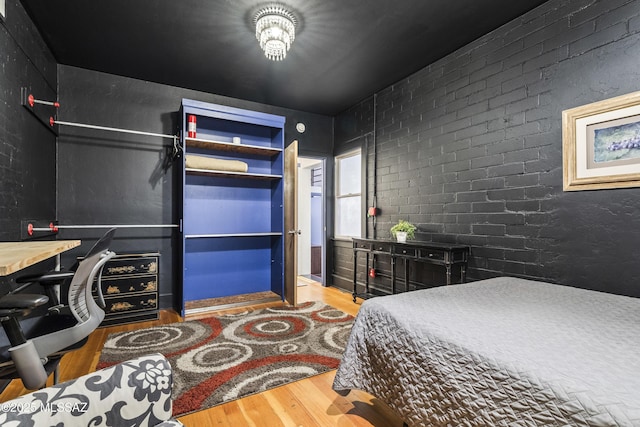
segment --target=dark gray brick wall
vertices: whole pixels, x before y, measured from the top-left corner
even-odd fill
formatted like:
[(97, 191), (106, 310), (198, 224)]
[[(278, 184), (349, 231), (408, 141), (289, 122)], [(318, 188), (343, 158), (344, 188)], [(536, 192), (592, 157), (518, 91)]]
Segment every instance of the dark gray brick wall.
[[(373, 172), (372, 141), (368, 151), (367, 197), (371, 204), (374, 176), (377, 184), (377, 203), (382, 212), (375, 232), (369, 219), (367, 231), (369, 237), (389, 237), (388, 228), (400, 219), (408, 219), (419, 227), (418, 239), (468, 244), (472, 246), (469, 275), (473, 280), (507, 274), (638, 296), (640, 292), (635, 283), (640, 274), (640, 263), (635, 262), (640, 229), (637, 213), (640, 209), (640, 188), (574, 192), (562, 191), (562, 110), (639, 90), (640, 26), (640, 0), (552, 0), (384, 90), (337, 117), (336, 124), (359, 117), (349, 135), (373, 132), (375, 123), (377, 166)], [(341, 277), (348, 273), (343, 249), (335, 255)], [(336, 148), (339, 152), (347, 135), (336, 132)]]
[[(0, 23), (0, 151), (0, 241), (16, 241), (21, 239), (20, 225), (22, 220), (44, 219), (54, 220), (56, 211), (56, 137), (36, 120), (21, 104), (21, 87), (27, 87), (38, 99), (55, 100), (57, 96), (56, 64), (51, 54), (35, 29), (18, 0), (8, 0), (6, 4), (6, 19)], [(0, 281), (0, 294), (5, 292), (11, 284), (12, 278), (5, 278)]]

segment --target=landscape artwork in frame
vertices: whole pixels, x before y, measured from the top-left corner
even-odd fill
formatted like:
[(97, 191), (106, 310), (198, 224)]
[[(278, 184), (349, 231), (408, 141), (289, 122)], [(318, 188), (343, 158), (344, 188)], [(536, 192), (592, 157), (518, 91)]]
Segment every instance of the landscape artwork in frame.
[(564, 190), (569, 191), (635, 187), (640, 186), (640, 91), (563, 111), (563, 170)]

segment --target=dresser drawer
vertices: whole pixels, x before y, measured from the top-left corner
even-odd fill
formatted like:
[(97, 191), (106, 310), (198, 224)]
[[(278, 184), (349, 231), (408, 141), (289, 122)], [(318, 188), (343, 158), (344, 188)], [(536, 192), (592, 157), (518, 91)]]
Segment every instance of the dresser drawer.
[(103, 278), (111, 276), (118, 276), (140, 274), (156, 274), (158, 270), (158, 257), (132, 257), (130, 258), (117, 258), (113, 259), (106, 264), (103, 270)]
[(413, 257), (420, 256), (420, 250), (416, 248), (410, 247), (395, 246), (395, 252), (398, 256), (407, 257)]
[(126, 276), (123, 277), (103, 278), (102, 283), (102, 290), (105, 297), (113, 295), (147, 292), (154, 292), (158, 290), (157, 281), (157, 275)]
[(444, 261), (445, 259), (445, 252), (444, 250), (432, 249), (421, 249), (420, 252), (420, 258), (425, 259), (440, 260)]
[(372, 246), (372, 242), (354, 241), (353, 244), (354, 249), (367, 250), (371, 250)]
[(157, 294), (151, 293), (147, 294), (130, 295), (121, 297), (105, 298), (106, 307), (104, 312), (108, 315), (113, 315), (117, 314), (148, 310), (156, 310), (158, 306)]
[(386, 253), (391, 253), (392, 251), (392, 244), (387, 242), (376, 242), (371, 244), (371, 250), (375, 252)]

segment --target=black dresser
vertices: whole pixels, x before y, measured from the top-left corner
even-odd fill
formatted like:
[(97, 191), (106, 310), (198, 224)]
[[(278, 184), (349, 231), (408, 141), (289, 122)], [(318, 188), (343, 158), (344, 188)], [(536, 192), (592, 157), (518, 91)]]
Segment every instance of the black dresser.
[(101, 287), (106, 306), (105, 311), (106, 315), (100, 326), (105, 326), (149, 320), (158, 319), (158, 275), (159, 253), (145, 253), (141, 254), (119, 254), (104, 265), (101, 282)]

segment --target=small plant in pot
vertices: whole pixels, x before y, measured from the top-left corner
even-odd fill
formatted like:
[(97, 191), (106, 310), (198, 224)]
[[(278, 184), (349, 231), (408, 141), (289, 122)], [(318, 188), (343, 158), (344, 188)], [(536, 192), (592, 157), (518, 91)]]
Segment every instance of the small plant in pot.
[(392, 235), (396, 238), (398, 242), (406, 242), (407, 239), (415, 239), (415, 231), (417, 228), (416, 226), (405, 220), (400, 220), (398, 223), (391, 227), (390, 231)]

